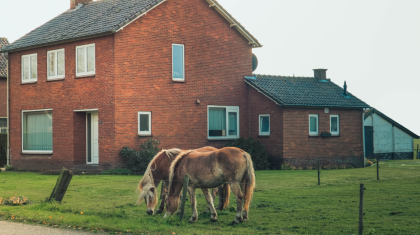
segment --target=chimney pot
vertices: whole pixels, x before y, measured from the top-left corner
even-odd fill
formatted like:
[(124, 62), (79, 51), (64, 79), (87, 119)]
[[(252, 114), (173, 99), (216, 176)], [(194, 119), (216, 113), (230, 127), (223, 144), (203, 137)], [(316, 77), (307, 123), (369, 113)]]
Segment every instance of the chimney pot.
[(314, 71), (314, 78), (320, 80), (327, 80), (326, 75), (326, 73), (327, 69), (313, 69)]
[(70, 0), (70, 9), (75, 9), (79, 4), (83, 4), (94, 1), (92, 0)]

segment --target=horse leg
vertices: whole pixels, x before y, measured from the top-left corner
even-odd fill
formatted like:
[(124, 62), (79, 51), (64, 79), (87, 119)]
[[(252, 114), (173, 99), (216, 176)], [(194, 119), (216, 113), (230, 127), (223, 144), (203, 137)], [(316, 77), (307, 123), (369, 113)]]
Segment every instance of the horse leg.
[(204, 194), (209, 207), (210, 207), (211, 215), (211, 222), (213, 222), (217, 221), (217, 213), (214, 207), (212, 197), (208, 188), (202, 188), (203, 194)]
[(238, 223), (243, 221), (242, 212), (242, 204), (244, 197), (242, 191), (241, 191), (239, 183), (235, 182), (231, 182), (230, 185), (231, 189), (234, 194), (236, 198), (237, 204), (237, 211), (236, 216), (233, 222), (234, 224), (238, 224)]
[[(245, 220), (249, 219), (248, 215), (248, 211), (247, 208), (244, 207), (244, 209), (242, 213), (243, 217), (243, 220)], [(242, 193), (243, 192), (245, 192), (246, 188), (245, 189), (246, 185), (246, 181), (242, 181), (241, 184)]]
[(188, 190), (190, 197), (192, 211), (192, 215), (189, 221), (189, 223), (195, 223), (198, 218), (197, 206), (195, 192), (195, 188), (191, 187), (188, 187)]
[[(219, 190), (217, 189), (219, 188), (212, 188), (211, 193), (212, 199), (214, 204), (215, 198), (216, 200), (216, 195), (217, 195)], [(202, 213), (206, 214), (211, 210), (209, 206), (208, 206), (204, 212)]]
[(161, 199), (160, 197), (161, 201), (161, 202), (159, 207), (157, 211), (156, 210), (156, 214), (158, 214), (163, 213), (164, 209), (164, 207), (167, 195), (168, 185), (166, 181), (162, 180), (162, 184)]

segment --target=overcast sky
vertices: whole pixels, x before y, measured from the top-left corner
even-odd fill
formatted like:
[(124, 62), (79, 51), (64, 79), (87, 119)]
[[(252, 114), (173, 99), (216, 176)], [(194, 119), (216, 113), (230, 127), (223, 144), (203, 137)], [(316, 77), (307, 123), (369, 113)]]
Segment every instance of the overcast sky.
[[(340, 86), (347, 80), (348, 89), (351, 93), (382, 112), (418, 135), (420, 134), (420, 0), (257, 0), (218, 0), (220, 4), (265, 46), (253, 50), (259, 61), (259, 67), (254, 73), (293, 76), (313, 76), (313, 68), (328, 68), (327, 77)], [(16, 0), (12, 1), (0, 0), (0, 5), (7, 10), (0, 13), (0, 37), (6, 37), (12, 42), (68, 9), (71, 0)]]

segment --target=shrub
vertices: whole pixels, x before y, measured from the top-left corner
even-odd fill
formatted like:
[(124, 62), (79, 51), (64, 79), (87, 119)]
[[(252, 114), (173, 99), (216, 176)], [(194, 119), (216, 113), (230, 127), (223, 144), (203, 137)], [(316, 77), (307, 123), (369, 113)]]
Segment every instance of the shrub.
[(353, 169), (354, 167), (351, 165), (349, 165), (345, 168), (349, 169)]
[(120, 152), (122, 157), (128, 161), (126, 162), (128, 169), (134, 172), (144, 173), (149, 163), (153, 158), (160, 150), (159, 146), (160, 144), (159, 140), (151, 138), (148, 138), (147, 140), (140, 144), (139, 149), (141, 150), (137, 151), (126, 146), (122, 148)]
[(236, 141), (226, 143), (226, 146), (236, 147), (241, 149), (249, 153), (252, 159), (254, 168), (256, 170), (264, 170), (268, 169), (269, 165), (268, 158), (269, 157), (265, 150), (265, 148), (259, 141), (252, 138), (246, 139), (242, 137), (240, 139), (234, 140)]
[(367, 160), (365, 165), (367, 166), (371, 166), (373, 164), (372, 161), (369, 160), (368, 162)]
[(2, 171), (2, 169), (0, 169), (0, 174)]
[(336, 165), (334, 165), (330, 167), (332, 168), (330, 169), (336, 169), (340, 168)]
[(293, 166), (286, 163), (284, 164), (283, 164), (281, 169), (284, 170), (292, 170), (295, 168)]
[(8, 165), (6, 165), (5, 170), (6, 171), (13, 171), (14, 169), (12, 166)]
[(100, 174), (104, 175), (131, 175), (132, 173), (132, 171), (128, 169), (122, 168), (118, 169), (116, 169), (104, 171)]

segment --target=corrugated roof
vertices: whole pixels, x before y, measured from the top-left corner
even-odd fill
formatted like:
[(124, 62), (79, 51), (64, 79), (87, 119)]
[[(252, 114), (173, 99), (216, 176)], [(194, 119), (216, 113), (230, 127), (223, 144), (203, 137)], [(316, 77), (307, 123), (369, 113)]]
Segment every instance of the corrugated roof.
[[(110, 34), (114, 33), (145, 13), (166, 0), (101, 0), (99, 1), (86, 3), (82, 7), (74, 9), (68, 10), (41, 26), (35, 29), (8, 46), (4, 47), (2, 51), (11, 51), (24, 49), (59, 43), (91, 37)], [(235, 27), (237, 30), (249, 33), (238, 23), (239, 27)]]
[[(7, 58), (6, 60), (7, 53), (0, 53), (0, 77), (7, 77)], [(4, 38), (0, 37), (0, 49), (4, 46), (9, 45), (7, 38)]]
[(278, 104), (284, 106), (308, 106), (331, 107), (362, 108), (368, 108), (370, 106), (350, 93), (348, 91), (348, 96), (343, 96), (344, 89), (329, 80), (319, 80), (312, 77), (292, 77), (284, 76), (262, 75), (255, 74), (253, 77), (245, 77), (245, 82), (264, 94)]

